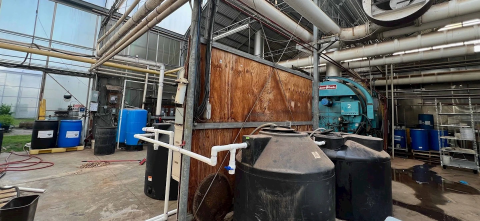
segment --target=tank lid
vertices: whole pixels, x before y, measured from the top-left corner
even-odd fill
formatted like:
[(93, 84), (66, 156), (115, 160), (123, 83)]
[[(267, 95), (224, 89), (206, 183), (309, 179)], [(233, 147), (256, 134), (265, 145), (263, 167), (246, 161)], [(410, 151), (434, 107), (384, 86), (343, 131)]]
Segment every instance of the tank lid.
[(300, 133), (298, 132), (294, 129), (288, 127), (284, 127), (276, 126), (278, 127), (265, 128), (263, 129), (258, 133), (263, 134), (280, 136), (304, 136), (307, 134)]

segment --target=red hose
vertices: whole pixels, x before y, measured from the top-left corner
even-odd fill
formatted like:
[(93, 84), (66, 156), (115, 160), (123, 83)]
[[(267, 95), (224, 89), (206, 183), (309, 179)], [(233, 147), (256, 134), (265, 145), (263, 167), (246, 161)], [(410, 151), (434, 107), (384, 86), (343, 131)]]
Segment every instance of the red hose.
[[(1, 172), (12, 171), (28, 171), (41, 169), (53, 166), (54, 164), (55, 163), (43, 161), (42, 159), (36, 156), (32, 155), (25, 155), (17, 154), (13, 152), (10, 152), (10, 155), (5, 159), (6, 163), (0, 163), (0, 174)], [(9, 162), (8, 160), (12, 154), (21, 157), (27, 157), (25, 158), (26, 159)], [(40, 164), (46, 164), (46, 165), (39, 167), (32, 167)], [(30, 160), (34, 159), (39, 161), (28, 162), (26, 162)], [(22, 164), (24, 165), (16, 166), (10, 166), (13, 165), (19, 165), (17, 164)], [(19, 168), (23, 168), (24, 169), (19, 169)]]

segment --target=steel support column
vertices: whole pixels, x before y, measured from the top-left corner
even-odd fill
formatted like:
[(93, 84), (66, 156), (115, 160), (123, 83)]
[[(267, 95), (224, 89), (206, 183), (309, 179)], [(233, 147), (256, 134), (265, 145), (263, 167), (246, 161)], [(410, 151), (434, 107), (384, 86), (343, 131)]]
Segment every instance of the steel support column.
[[(190, 52), (188, 70), (188, 84), (185, 110), (184, 137), (183, 139), (185, 143), (183, 149), (190, 151), (192, 144), (193, 123), (194, 115), (193, 111), (194, 109), (196, 75), (198, 74), (197, 59), (197, 54), (200, 42), (199, 35), (200, 31), (197, 22), (198, 24), (200, 18), (201, 2), (200, 0), (194, 0), (192, 15), (191, 29), (190, 34), (191, 42), (189, 50)], [(177, 219), (181, 221), (187, 221), (188, 197), (190, 166), (190, 157), (182, 155), (181, 173), (178, 206), (178, 210)]]
[[(318, 68), (319, 62), (318, 49), (318, 45), (317, 41), (318, 37), (318, 28), (315, 26), (313, 26), (314, 49), (313, 54), (314, 59), (313, 64), (313, 72), (312, 93), (312, 115), (313, 129), (317, 129), (319, 125), (319, 105), (318, 107), (319, 101), (319, 75)], [(314, 0), (314, 4), (318, 5), (318, 0)]]

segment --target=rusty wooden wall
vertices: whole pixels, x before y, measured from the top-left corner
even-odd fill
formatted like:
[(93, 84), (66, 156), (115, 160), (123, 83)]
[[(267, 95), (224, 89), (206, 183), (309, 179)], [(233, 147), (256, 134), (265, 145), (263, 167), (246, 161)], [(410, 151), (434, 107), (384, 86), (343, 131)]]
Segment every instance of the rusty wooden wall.
[[(211, 119), (204, 123), (239, 122), (271, 122), (294, 121), (312, 121), (311, 101), (312, 83), (310, 79), (299, 76), (224, 50), (213, 48), (211, 66), (211, 90), (210, 94), (211, 112)], [(193, 129), (192, 151), (209, 157), (211, 146), (242, 142), (242, 136), (251, 133), (255, 128), (234, 129)], [(221, 165), (228, 152), (222, 152), (218, 154), (219, 163), (216, 167), (212, 167), (196, 160), (191, 158), (189, 190), (189, 211), (191, 211), (194, 194), (200, 182), (208, 175), (219, 171), (229, 177), (233, 189), (234, 177), (222, 168), (228, 164), (228, 159)], [(311, 126), (296, 126), (299, 131), (311, 130)], [(201, 63), (206, 59), (202, 58)]]

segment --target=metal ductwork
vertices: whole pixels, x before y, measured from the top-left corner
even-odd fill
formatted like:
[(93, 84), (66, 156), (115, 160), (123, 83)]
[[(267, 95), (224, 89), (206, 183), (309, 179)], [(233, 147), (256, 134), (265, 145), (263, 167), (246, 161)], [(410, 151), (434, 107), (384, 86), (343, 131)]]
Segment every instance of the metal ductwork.
[(264, 0), (238, 0), (267, 18), (274, 21), (283, 28), (292, 33), (299, 38), (306, 42), (313, 42), (313, 34), (311, 33), (296, 22), (291, 19), (268, 2)]
[[(476, 81), (480, 81), (480, 70), (469, 70), (465, 71), (445, 72), (435, 73), (431, 73), (422, 75), (394, 76), (393, 84), (396, 85), (422, 84), (441, 83), (457, 82)], [(381, 80), (375, 80), (375, 86), (385, 86), (391, 84), (391, 80), (387, 80), (383, 79)]]
[(339, 68), (336, 66), (330, 63), (329, 62), (326, 66), (326, 76), (331, 77), (341, 77), (341, 72), (340, 68)]
[(386, 27), (392, 27), (411, 22), (416, 19), (423, 14), (430, 8), (434, 1), (432, 0), (392, 0), (388, 1), (380, 0), (363, 0), (362, 3), (364, 11), (369, 20), (376, 24)]
[(262, 30), (258, 30), (255, 34), (254, 49), (254, 55), (259, 57), (263, 57), (264, 55), (264, 43), (263, 34)]

